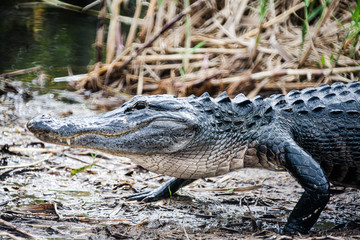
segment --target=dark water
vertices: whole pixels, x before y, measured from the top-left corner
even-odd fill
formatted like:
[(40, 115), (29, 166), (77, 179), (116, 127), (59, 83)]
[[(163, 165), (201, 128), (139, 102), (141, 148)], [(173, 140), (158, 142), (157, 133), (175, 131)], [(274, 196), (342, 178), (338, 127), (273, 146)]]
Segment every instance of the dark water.
[[(71, 67), (74, 74), (86, 73), (88, 64), (94, 64), (94, 50), (93, 43), (95, 42), (97, 17), (74, 12), (42, 4), (29, 4), (37, 1), (26, 1), (0, 0), (0, 73), (8, 72), (33, 67), (38, 65), (42, 66), (46, 74), (50, 75), (50, 79), (54, 77), (68, 76), (67, 66)], [(74, 4), (83, 6), (93, 1), (76, 0)], [(34, 75), (21, 76), (29, 79), (21, 79), (30, 81)]]

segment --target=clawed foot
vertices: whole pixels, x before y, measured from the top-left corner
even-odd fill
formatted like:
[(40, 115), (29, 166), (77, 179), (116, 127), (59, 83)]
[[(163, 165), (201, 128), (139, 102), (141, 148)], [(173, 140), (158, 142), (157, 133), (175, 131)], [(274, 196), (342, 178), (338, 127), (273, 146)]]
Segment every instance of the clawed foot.
[[(157, 201), (161, 199), (167, 198), (167, 196), (156, 190), (152, 190), (143, 192), (136, 193), (123, 197), (129, 200), (133, 200), (145, 202), (152, 202)], [(170, 194), (169, 195), (170, 197)]]
[(309, 230), (309, 229), (305, 227), (292, 224), (287, 223), (281, 232), (281, 234), (288, 235), (307, 234)]
[(156, 189), (148, 191), (138, 193), (129, 195), (124, 197), (129, 200), (133, 200), (145, 202), (150, 202), (157, 201), (159, 200), (168, 198), (179, 189), (182, 187), (187, 185), (194, 181), (194, 179), (187, 179), (173, 178), (168, 181)]

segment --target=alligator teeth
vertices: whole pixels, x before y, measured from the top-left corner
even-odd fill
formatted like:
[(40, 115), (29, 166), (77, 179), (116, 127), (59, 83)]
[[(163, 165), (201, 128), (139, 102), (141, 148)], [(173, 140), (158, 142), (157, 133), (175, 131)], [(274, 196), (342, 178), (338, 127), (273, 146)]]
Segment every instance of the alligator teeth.
[(68, 145), (71, 145), (71, 141), (68, 137), (68, 139), (66, 139)]

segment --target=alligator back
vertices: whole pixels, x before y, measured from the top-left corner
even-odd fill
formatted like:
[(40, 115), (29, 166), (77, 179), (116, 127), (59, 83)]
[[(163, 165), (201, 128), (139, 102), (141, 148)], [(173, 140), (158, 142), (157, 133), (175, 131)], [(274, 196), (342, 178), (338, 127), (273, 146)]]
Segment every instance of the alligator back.
[(312, 156), (321, 166), (330, 181), (337, 184), (348, 186), (354, 186), (360, 188), (360, 82), (353, 82), (345, 84), (339, 82), (332, 85), (322, 85), (316, 88), (308, 88), (301, 91), (294, 90), (285, 96), (281, 108), (283, 113), (287, 119), (291, 119), (291, 130), (293, 138), (297, 144)]

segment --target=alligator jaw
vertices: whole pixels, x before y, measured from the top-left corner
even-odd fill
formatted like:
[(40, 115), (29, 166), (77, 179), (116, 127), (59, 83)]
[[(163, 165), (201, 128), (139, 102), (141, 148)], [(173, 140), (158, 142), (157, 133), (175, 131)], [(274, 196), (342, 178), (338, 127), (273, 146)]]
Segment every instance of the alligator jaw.
[(132, 121), (130, 117), (119, 114), (116, 120), (107, 118), (103, 113), (97, 116), (85, 118), (69, 118), (57, 119), (45, 115), (39, 116), (28, 122), (27, 127), (36, 137), (46, 142), (70, 146), (82, 147), (104, 151), (116, 155), (127, 153), (141, 155), (145, 154), (164, 153), (168, 153), (176, 151), (182, 148), (190, 142), (195, 133), (194, 127), (182, 119), (177, 119), (172, 116), (151, 116), (142, 121)]

